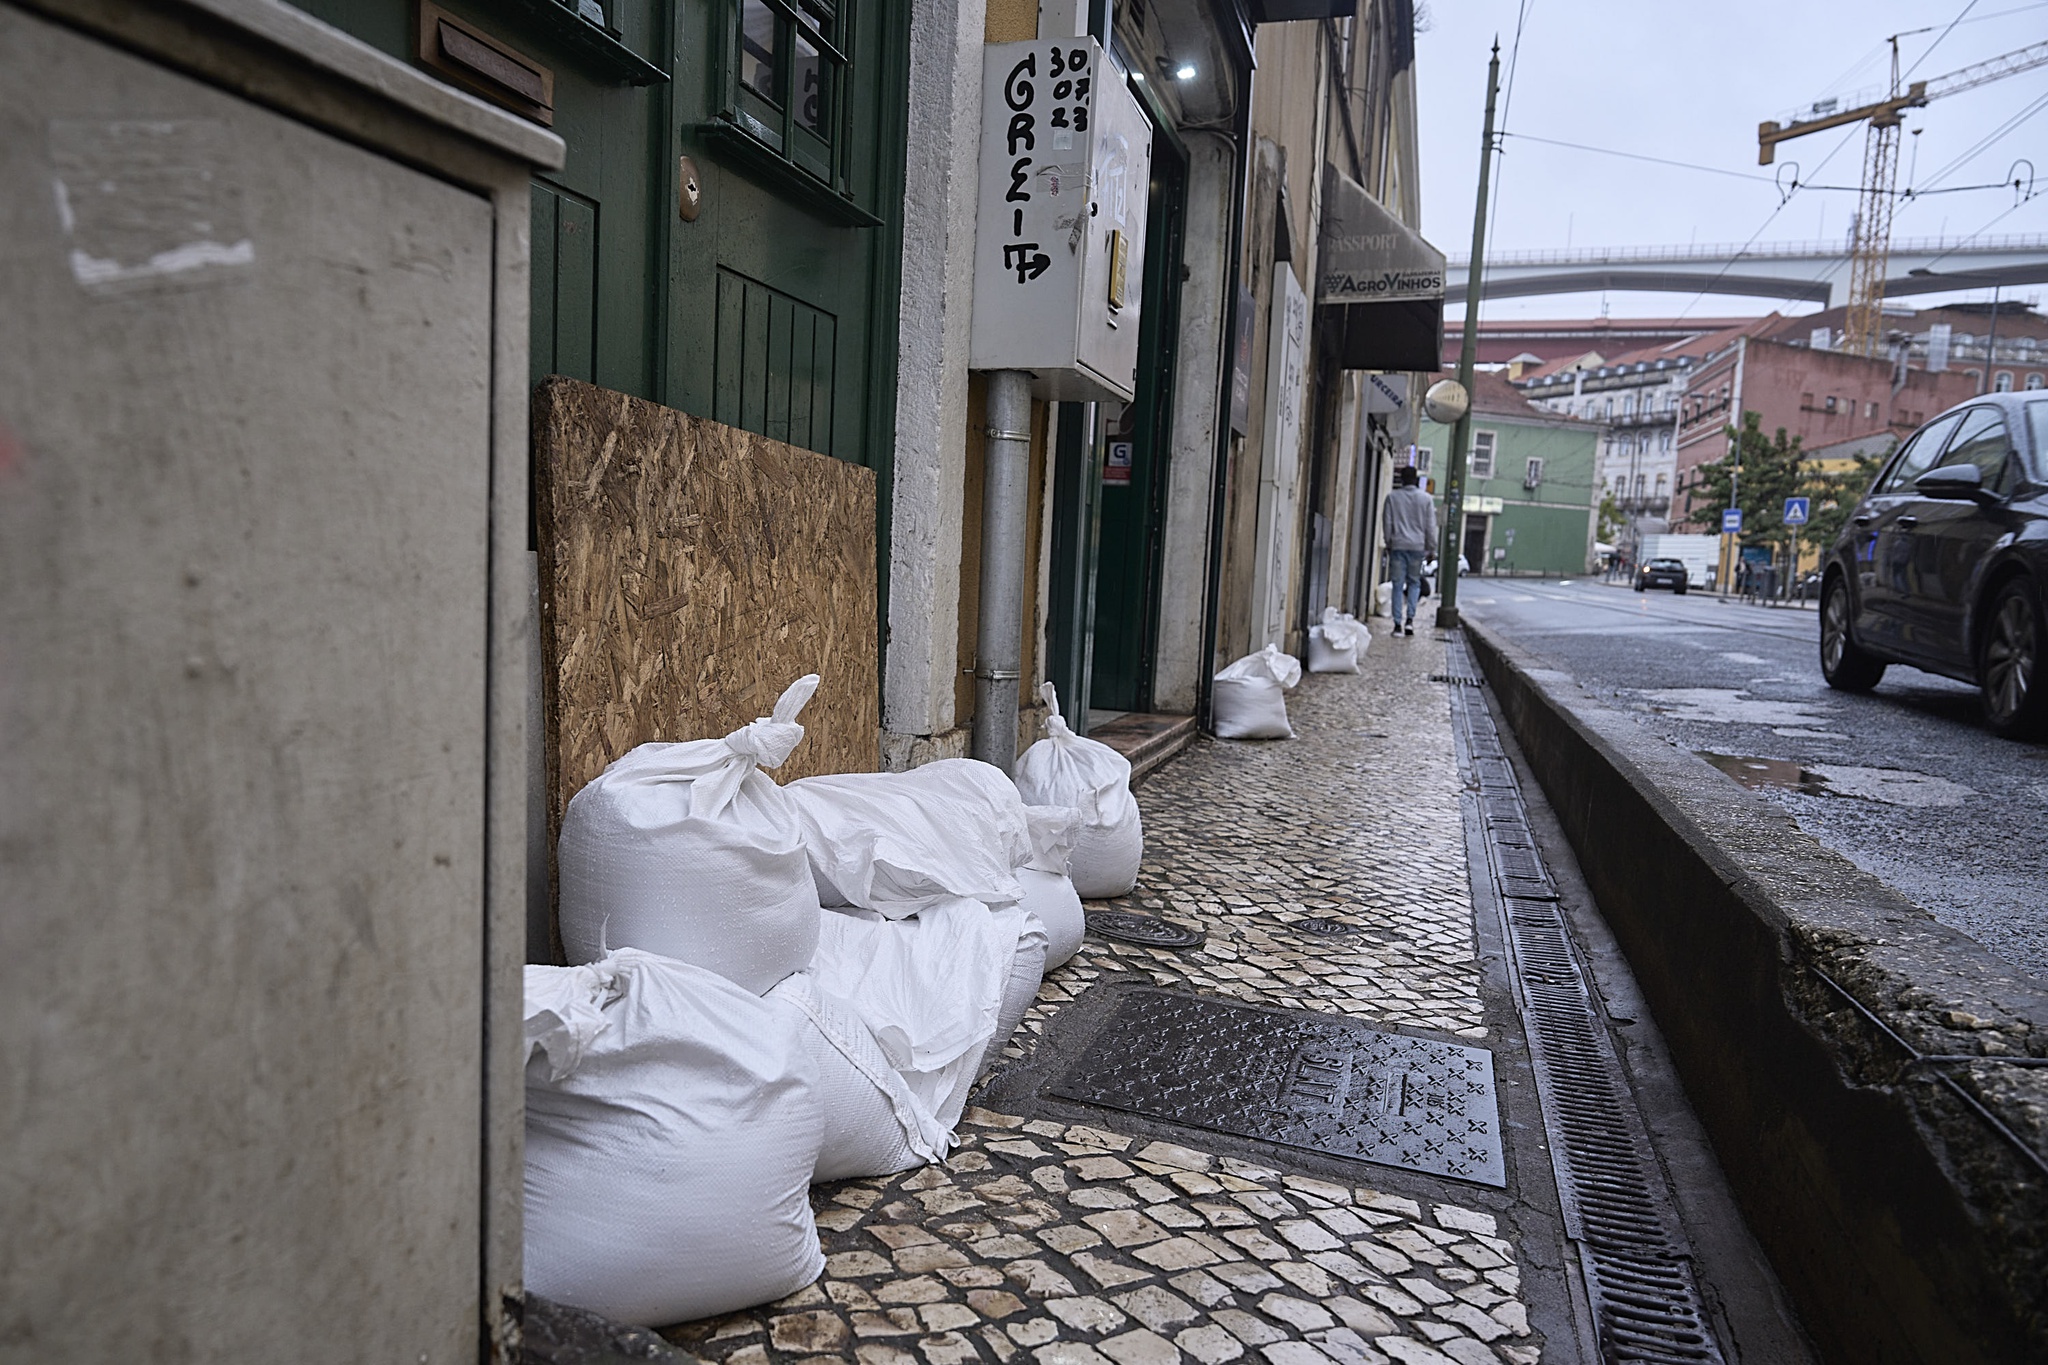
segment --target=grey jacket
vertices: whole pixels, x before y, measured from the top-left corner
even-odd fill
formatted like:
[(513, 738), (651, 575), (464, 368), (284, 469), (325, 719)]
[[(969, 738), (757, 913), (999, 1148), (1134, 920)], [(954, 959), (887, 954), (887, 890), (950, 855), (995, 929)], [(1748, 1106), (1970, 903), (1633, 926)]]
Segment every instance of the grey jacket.
[(1386, 548), (1390, 551), (1429, 551), (1435, 547), (1438, 536), (1438, 521), (1433, 499), (1419, 487), (1396, 488), (1388, 497), (1385, 504), (1384, 521)]

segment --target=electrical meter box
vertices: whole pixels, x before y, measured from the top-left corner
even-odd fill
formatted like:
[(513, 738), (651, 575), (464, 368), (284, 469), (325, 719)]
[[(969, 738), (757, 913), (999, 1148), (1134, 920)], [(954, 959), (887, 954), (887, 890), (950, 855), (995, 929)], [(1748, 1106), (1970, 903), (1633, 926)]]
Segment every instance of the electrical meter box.
[(985, 49), (984, 99), (970, 368), (1031, 371), (1034, 396), (1057, 401), (1129, 400), (1134, 396), (1144, 270), (1143, 256), (1150, 177), (1151, 127), (1125, 79), (1091, 37), (992, 44)]

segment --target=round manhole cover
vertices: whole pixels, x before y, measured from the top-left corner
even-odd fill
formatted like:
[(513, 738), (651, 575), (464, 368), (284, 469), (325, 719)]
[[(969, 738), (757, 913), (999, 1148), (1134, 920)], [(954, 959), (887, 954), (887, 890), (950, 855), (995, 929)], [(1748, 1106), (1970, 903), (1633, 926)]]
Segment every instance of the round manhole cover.
[(1300, 933), (1317, 938), (1338, 938), (1362, 933), (1363, 926), (1328, 917), (1311, 916), (1291, 921), (1289, 927)]
[(1169, 948), (1184, 948), (1198, 946), (1206, 940), (1206, 933), (1197, 928), (1147, 915), (1113, 911), (1089, 913), (1087, 920), (1089, 930), (1103, 937), (1138, 945)]

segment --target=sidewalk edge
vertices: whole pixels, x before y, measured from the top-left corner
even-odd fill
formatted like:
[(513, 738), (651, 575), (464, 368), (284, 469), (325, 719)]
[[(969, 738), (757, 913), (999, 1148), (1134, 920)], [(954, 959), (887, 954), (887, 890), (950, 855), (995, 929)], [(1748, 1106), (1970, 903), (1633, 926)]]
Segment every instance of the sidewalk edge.
[[(2048, 1042), (2048, 991), (1798, 830), (1790, 818), (1480, 625), (1464, 622), (1471, 649), (1575, 850), (1601, 910), (1624, 949), (1751, 1225), (1825, 1358), (1846, 1361), (1990, 1362), (2048, 1358), (2048, 1179), (1926, 1067), (1909, 1067), (1901, 1042), (1927, 1054), (2041, 1053)], [(2037, 1152), (2048, 1147), (2048, 1071), (1984, 1062), (1942, 1069)], [(1831, 977), (1898, 1038), (1889, 1038), (1842, 998)]]

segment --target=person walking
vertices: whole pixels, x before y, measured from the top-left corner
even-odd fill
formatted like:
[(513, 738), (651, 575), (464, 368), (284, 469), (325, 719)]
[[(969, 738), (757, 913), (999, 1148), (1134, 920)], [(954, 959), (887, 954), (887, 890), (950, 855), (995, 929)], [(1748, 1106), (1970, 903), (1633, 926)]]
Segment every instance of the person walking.
[(1419, 485), (1419, 472), (1411, 466), (1396, 470), (1396, 488), (1385, 501), (1384, 526), (1392, 588), (1390, 608), (1394, 634), (1414, 635), (1413, 621), (1422, 586), (1422, 565), (1439, 532), (1434, 500)]

